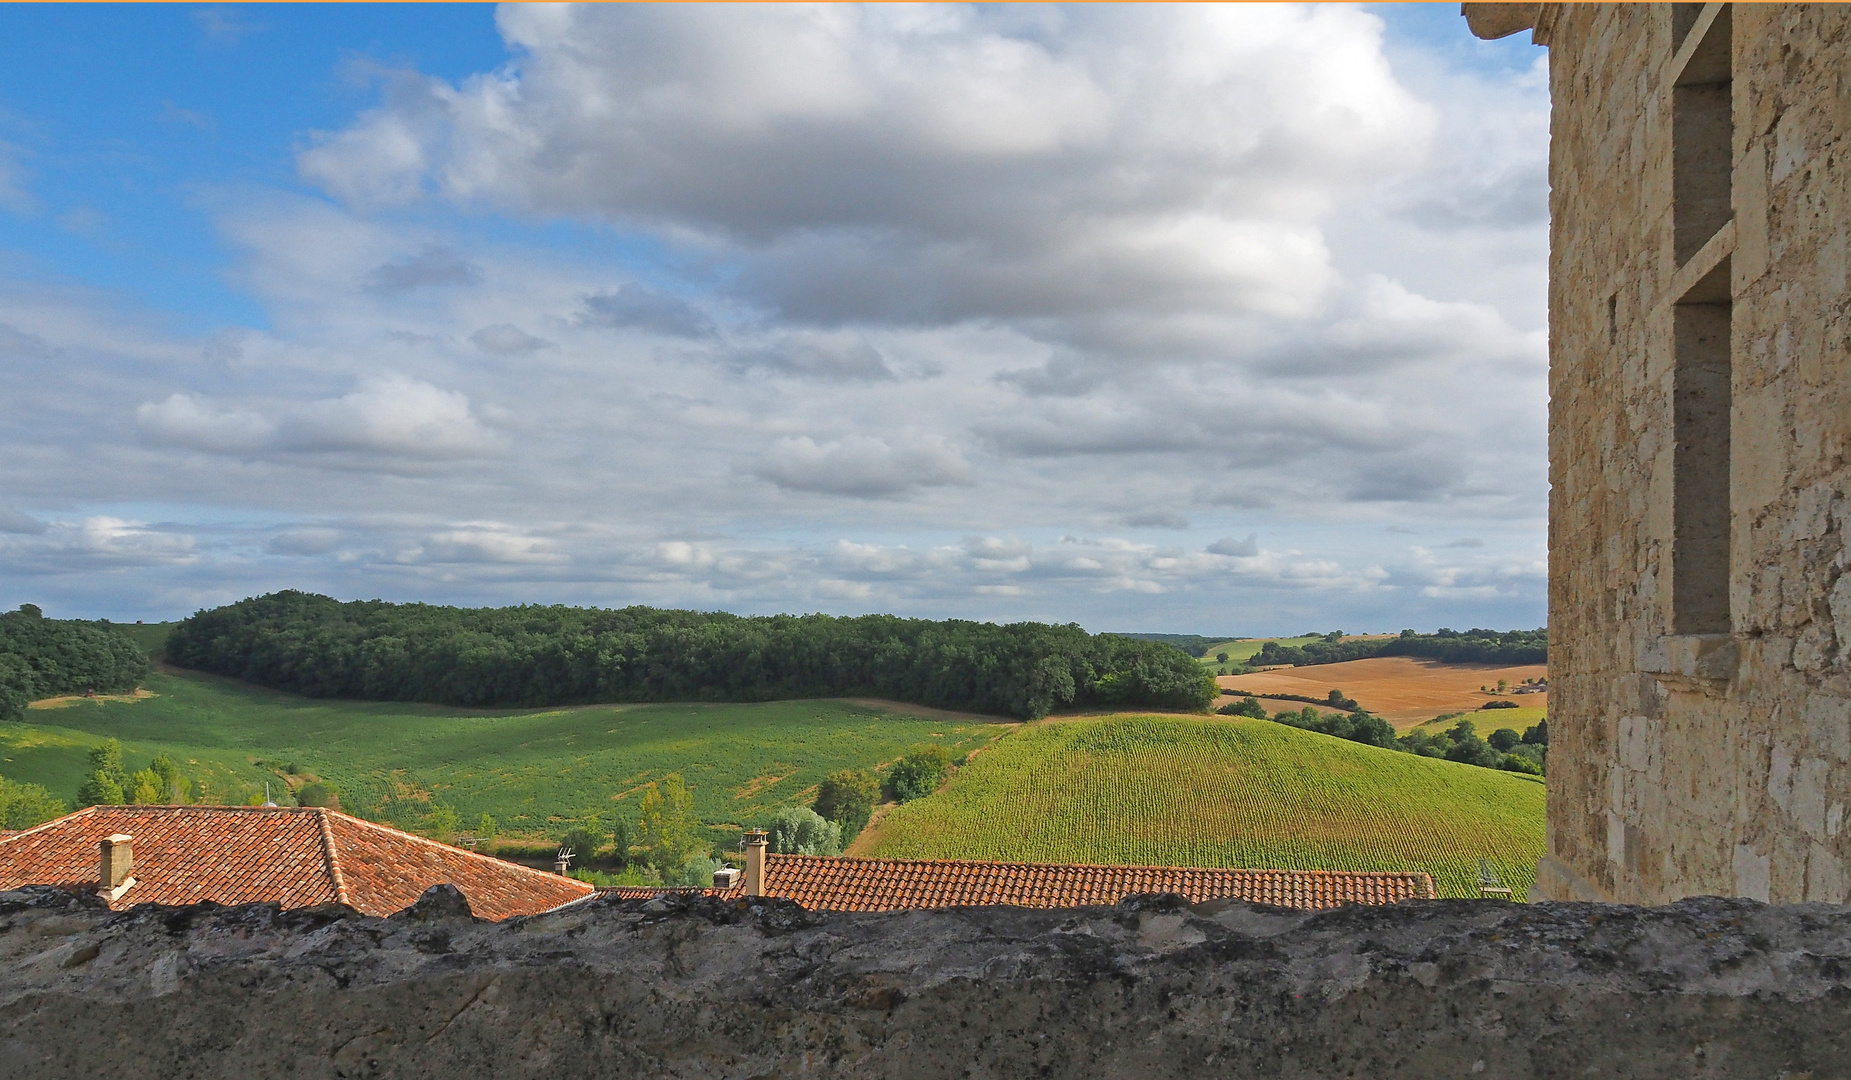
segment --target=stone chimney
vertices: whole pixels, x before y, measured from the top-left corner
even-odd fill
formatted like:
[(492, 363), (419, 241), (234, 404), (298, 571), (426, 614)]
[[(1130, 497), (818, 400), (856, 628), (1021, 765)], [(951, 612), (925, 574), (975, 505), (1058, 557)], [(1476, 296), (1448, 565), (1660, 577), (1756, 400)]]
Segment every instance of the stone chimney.
[(99, 894), (113, 902), (127, 892), (136, 883), (131, 874), (133, 867), (132, 835), (124, 834), (114, 834), (99, 841)]
[(723, 890), (730, 889), (737, 884), (741, 875), (741, 871), (735, 868), (727, 867), (715, 871), (713, 877), (713, 888)]
[(744, 878), (744, 892), (750, 896), (765, 896), (766, 877), (767, 833), (762, 830), (750, 830), (745, 833), (744, 843), (746, 859)]

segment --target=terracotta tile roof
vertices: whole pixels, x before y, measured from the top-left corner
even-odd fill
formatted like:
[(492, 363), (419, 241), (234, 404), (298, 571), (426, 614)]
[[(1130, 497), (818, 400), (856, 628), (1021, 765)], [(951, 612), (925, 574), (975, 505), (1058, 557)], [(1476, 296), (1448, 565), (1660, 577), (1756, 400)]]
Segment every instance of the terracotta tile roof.
[[(1319, 909), (1348, 904), (1387, 904), (1406, 899), (1435, 898), (1434, 884), (1427, 873), (1264, 870), (1012, 863), (953, 860), (894, 860), (767, 854), (765, 895), (790, 899), (811, 910), (882, 911), (955, 906), (1003, 905), (1041, 908), (1110, 905), (1135, 894), (1174, 892), (1195, 903), (1227, 897), (1291, 908)], [(631, 887), (601, 890), (600, 895), (629, 899), (651, 897), (670, 890)], [(726, 890), (703, 890), (707, 895), (744, 896), (742, 884)]]
[(98, 806), (0, 839), (0, 891), (32, 883), (95, 891), (99, 883), (98, 841), (117, 832), (133, 836), (133, 888), (109, 905), (119, 911), (141, 903), (184, 904), (208, 900), (223, 904), (272, 901), (293, 908), (340, 900), (369, 915), (389, 915), (409, 905), (430, 885), (449, 882), (462, 891), (479, 917), (499, 919), (546, 910), (593, 892), (585, 883), (456, 848), (337, 812), (318, 808), (180, 806)]

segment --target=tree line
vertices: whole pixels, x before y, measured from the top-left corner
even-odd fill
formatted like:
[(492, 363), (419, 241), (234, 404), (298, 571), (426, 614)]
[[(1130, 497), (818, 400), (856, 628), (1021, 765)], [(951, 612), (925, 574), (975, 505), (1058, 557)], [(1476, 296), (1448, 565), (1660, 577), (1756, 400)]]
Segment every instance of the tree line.
[(755, 701), (809, 697), (872, 696), (942, 708), (1034, 719), (1058, 708), (1095, 705), (1204, 710), (1219, 696), (1212, 677), (1185, 653), (1166, 644), (1086, 632), (1077, 625), (920, 620), (890, 616), (755, 616), (635, 607), (612, 610), (538, 605), (476, 609), (369, 601), (349, 602), (287, 590), (196, 613), (176, 626), (167, 642), (166, 658), (173, 663), (307, 696), (421, 702), (465, 706), (540, 706), (581, 703), (698, 700)]
[(22, 719), (27, 702), (67, 694), (119, 692), (134, 689), (150, 672), (148, 659), (144, 652), (126, 635), (105, 622), (45, 619), (40, 608), (26, 603), (17, 610), (0, 614), (0, 719)]
[[(1416, 731), (1398, 736), (1390, 723), (1359, 707), (1327, 715), (1310, 706), (1297, 711), (1287, 710), (1269, 715), (1257, 697), (1249, 696), (1218, 708), (1218, 714), (1263, 719), (1368, 745), (1490, 768), (1536, 775), (1545, 773), (1548, 738), (1546, 719), (1520, 733), (1513, 728), (1500, 728), (1481, 739), (1473, 722), (1453, 713), (1435, 720), (1458, 719), (1452, 728), (1430, 732)], [(1338, 690), (1331, 690), (1331, 699), (1345, 699)]]
[(1510, 666), (1547, 663), (1547, 629), (1500, 631), (1477, 628), (1462, 632), (1443, 627), (1430, 636), (1404, 629), (1398, 637), (1383, 639), (1346, 639), (1340, 630), (1294, 647), (1269, 640), (1247, 663), (1248, 668), (1280, 665), (1311, 666), (1384, 656), (1411, 656), (1432, 658), (1451, 663), (1484, 663)]
[[(665, 885), (690, 887), (707, 885), (725, 861), (706, 847), (693, 814), (692, 796), (679, 772), (645, 784), (634, 819), (620, 815), (609, 819), (596, 815), (578, 821), (561, 839), (561, 849), (569, 851), (578, 864), (573, 876), (598, 885)], [(787, 806), (775, 812), (766, 825), (768, 848), (776, 853), (838, 856), (868, 824), (873, 810), (883, 797), (900, 804), (935, 793), (957, 764), (942, 745), (922, 744), (912, 748), (881, 775), (870, 769), (844, 769), (831, 774), (820, 784), (811, 807)], [(478, 835), (492, 834), (493, 821), (485, 814)], [(425, 834), (441, 835), (427, 818)], [(455, 832), (454, 811), (450, 811), (451, 832)]]

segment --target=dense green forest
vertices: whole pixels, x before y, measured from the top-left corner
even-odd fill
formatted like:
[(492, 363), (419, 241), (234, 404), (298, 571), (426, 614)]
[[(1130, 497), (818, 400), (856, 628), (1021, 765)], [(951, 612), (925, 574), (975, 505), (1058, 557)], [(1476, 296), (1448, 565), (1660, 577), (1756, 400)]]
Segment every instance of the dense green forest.
[(1206, 657), (1208, 649), (1215, 645), (1237, 639), (1232, 636), (1213, 637), (1185, 634), (1115, 632), (1115, 636), (1130, 638), (1135, 640), (1159, 642), (1173, 646), (1199, 658)]
[(1061, 707), (1098, 705), (1203, 710), (1219, 696), (1212, 677), (1185, 653), (1168, 645), (1106, 634), (1090, 635), (1076, 625), (915, 620), (883, 615), (838, 618), (824, 615), (754, 617), (640, 607), (611, 610), (549, 606), (473, 609), (376, 601), (347, 602), (289, 590), (198, 613), (178, 625), (166, 643), (169, 662), (307, 696), (477, 706), (537, 706), (601, 702), (744, 701), (864, 695), (944, 708), (1032, 719)]
[(1396, 639), (1343, 639), (1338, 633), (1294, 647), (1268, 641), (1248, 663), (1254, 667), (1281, 665), (1312, 666), (1383, 656), (1412, 656), (1433, 658), (1451, 663), (1486, 663), (1506, 665), (1542, 664), (1547, 662), (1547, 629), (1498, 631), (1475, 628), (1464, 632), (1443, 628), (1428, 636), (1405, 629)]
[(20, 719), (27, 701), (88, 691), (111, 692), (133, 689), (150, 671), (146, 655), (132, 640), (106, 622), (45, 619), (38, 607), (26, 603), (16, 611), (0, 614), (0, 719)]

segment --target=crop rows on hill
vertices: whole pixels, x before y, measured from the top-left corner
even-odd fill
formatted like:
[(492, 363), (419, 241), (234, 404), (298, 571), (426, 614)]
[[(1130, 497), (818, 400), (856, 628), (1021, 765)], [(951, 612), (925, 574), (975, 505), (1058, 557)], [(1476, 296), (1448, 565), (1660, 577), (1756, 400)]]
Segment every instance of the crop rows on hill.
[(1543, 849), (1543, 790), (1531, 779), (1367, 747), (1262, 721), (1120, 718), (1053, 722), (1018, 731), (975, 758), (944, 792), (895, 809), (858, 853), (903, 857), (946, 857), (1053, 862), (1376, 871), (1423, 870), (1433, 875), (1441, 896), (1475, 896), (1479, 859), (1484, 857), (1520, 897), (1526, 892)]

